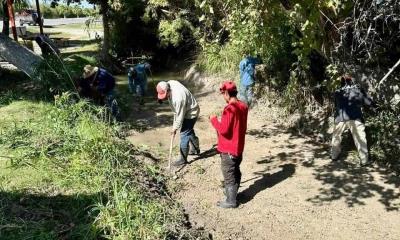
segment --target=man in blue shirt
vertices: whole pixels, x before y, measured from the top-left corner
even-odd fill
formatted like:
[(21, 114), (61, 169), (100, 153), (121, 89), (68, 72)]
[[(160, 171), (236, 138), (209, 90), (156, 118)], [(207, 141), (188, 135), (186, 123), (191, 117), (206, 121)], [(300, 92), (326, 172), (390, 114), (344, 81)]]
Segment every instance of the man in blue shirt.
[(90, 65), (85, 65), (83, 75), (83, 79), (80, 85), (84, 85), (83, 82), (87, 85), (100, 96), (101, 100), (101, 104), (104, 104), (110, 109), (113, 116), (117, 118), (118, 112), (118, 107), (114, 95), (115, 82), (115, 78), (106, 70), (98, 67), (94, 67)]
[(334, 115), (335, 124), (332, 139), (331, 160), (337, 160), (341, 151), (341, 147), (340, 146), (342, 138), (342, 134), (346, 128), (349, 128), (352, 134), (354, 142), (358, 150), (360, 161), (360, 165), (364, 165), (368, 164), (368, 152), (366, 135), (365, 130), (364, 120), (361, 108), (363, 106), (375, 106), (375, 104), (369, 96), (364, 91), (354, 84), (350, 75), (344, 75), (341, 79), (341, 87), (334, 92), (335, 108), (335, 117)]
[(255, 81), (255, 65), (260, 63), (259, 57), (255, 58), (248, 55), (244, 57), (244, 59), (240, 62), (239, 66), (240, 74), (240, 90), (239, 92), (240, 96), (240, 100), (241, 100), (247, 104), (250, 109), (253, 99), (253, 88)]
[(146, 95), (147, 89), (147, 71), (151, 72), (150, 68), (150, 64), (146, 63), (142, 63), (129, 68), (128, 73), (128, 81), (129, 89), (130, 93), (134, 93), (139, 97), (139, 101), (140, 105), (144, 105), (144, 96)]

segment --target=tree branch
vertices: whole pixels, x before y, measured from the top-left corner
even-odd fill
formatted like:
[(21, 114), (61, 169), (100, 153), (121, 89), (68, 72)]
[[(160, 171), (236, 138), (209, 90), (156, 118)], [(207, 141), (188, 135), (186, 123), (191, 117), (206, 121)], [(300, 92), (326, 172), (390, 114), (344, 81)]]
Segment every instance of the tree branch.
[(382, 83), (383, 85), (383, 83), (390, 75), (400, 64), (400, 58), (398, 61), (390, 70), (382, 79), (379, 83), (378, 85), (378, 89), (381, 85)]

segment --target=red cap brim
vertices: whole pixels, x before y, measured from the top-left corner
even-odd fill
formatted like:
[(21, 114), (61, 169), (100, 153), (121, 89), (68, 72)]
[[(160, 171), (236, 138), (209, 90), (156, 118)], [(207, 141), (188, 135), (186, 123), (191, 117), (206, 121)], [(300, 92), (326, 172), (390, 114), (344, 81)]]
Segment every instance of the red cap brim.
[(167, 92), (162, 92), (164, 93), (158, 93), (158, 98), (159, 100), (163, 100), (166, 99), (167, 95)]

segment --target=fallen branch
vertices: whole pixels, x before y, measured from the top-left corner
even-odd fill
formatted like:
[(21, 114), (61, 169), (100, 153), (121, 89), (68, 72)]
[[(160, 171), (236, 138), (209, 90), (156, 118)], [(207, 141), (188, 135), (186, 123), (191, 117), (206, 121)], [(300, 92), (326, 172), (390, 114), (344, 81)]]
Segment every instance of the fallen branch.
[(382, 79), (382, 81), (381, 79), (378, 85), (378, 89), (381, 85), (382, 83), (383, 85), (383, 83), (390, 75), (400, 64), (400, 58), (398, 61), (390, 70)]
[(340, 30), (330, 18), (325, 14), (324, 15), (324, 11), (323, 13), (321, 9), (320, 12), (327, 20), (329, 22), (339, 31), (340, 31)]

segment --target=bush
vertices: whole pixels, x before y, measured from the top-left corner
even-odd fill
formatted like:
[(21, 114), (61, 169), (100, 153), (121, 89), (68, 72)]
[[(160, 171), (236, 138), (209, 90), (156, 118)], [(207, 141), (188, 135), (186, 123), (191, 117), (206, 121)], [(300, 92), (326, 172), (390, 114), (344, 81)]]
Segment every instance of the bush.
[(398, 108), (396, 109), (389, 109), (381, 110), (377, 113), (372, 115), (367, 118), (367, 122), (366, 124), (369, 138), (368, 140), (371, 147), (370, 151), (372, 159), (378, 162), (382, 162), (390, 165), (397, 169), (400, 173), (400, 163), (399, 159), (400, 153), (400, 124), (399, 126), (400, 118), (400, 109)]

